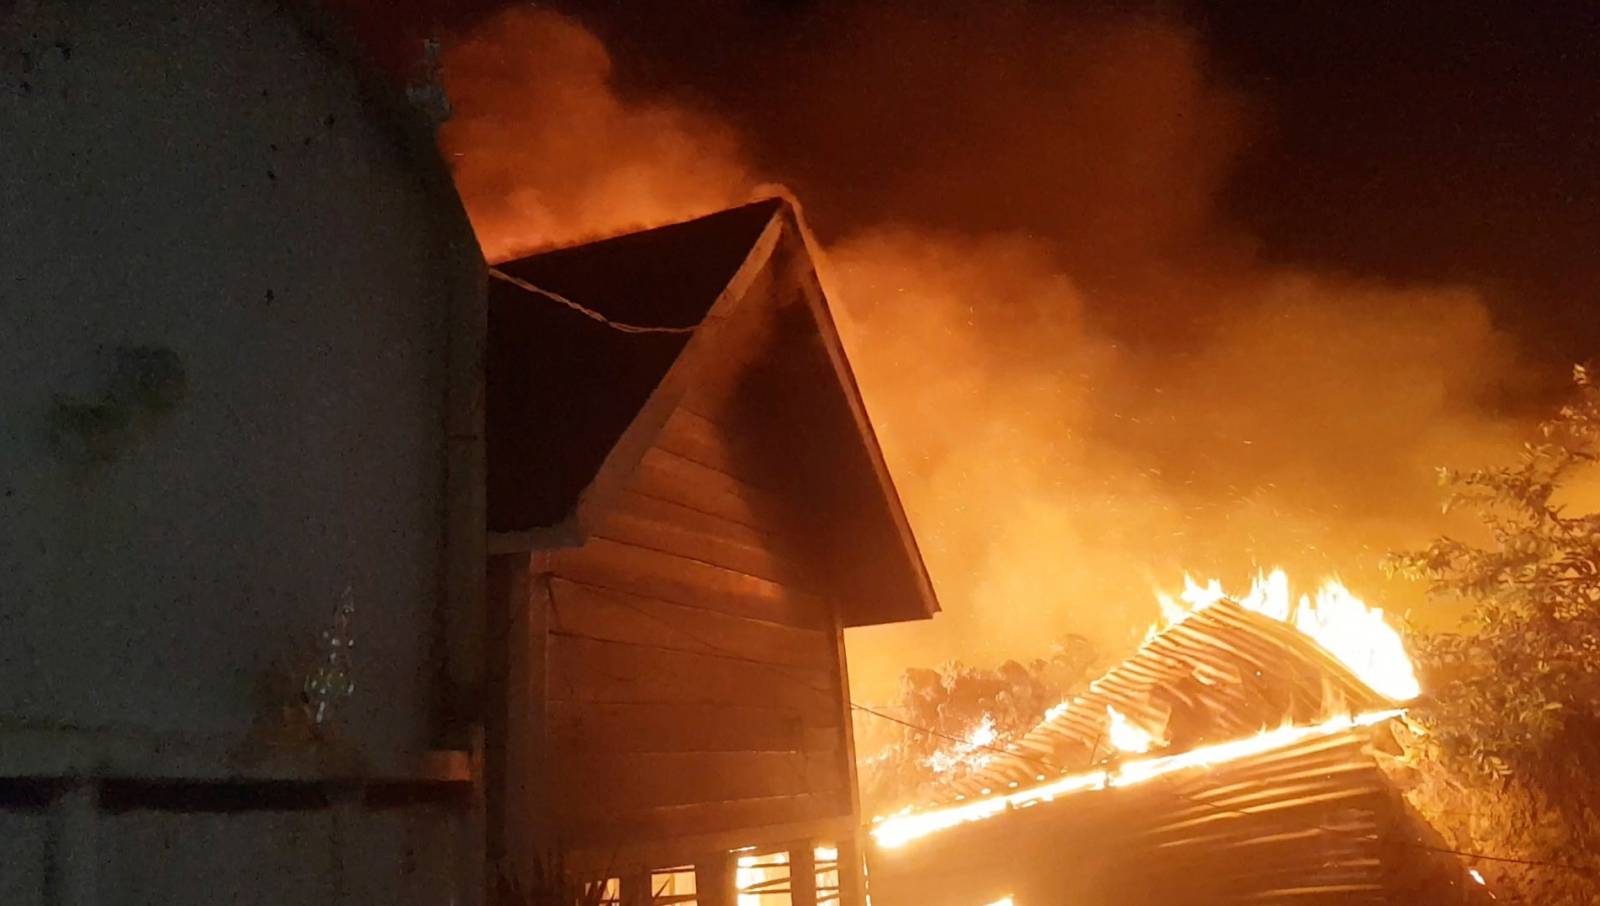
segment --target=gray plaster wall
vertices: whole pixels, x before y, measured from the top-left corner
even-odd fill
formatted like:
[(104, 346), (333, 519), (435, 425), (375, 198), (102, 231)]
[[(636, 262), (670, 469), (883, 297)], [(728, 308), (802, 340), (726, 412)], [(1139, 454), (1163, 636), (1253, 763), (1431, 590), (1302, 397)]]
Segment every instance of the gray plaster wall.
[(25, 1), (0, 5), (0, 731), (21, 726), (237, 739), (285, 705), (347, 587), (355, 603), (355, 693), (340, 713), (339, 732), (375, 758), (426, 746), (433, 637), (442, 584), (449, 298), (460, 286), (436, 187), (427, 187), (382, 114), (366, 103), (354, 71), (274, 2), (123, 0)]

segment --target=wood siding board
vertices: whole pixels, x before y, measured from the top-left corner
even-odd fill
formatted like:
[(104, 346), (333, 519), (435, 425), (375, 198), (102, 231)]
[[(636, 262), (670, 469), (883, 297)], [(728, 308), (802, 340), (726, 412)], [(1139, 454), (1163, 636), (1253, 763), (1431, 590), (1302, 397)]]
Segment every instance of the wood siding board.
[(563, 841), (576, 848), (600, 848), (619, 845), (634, 840), (669, 839), (673, 837), (731, 831), (741, 839), (759, 839), (760, 828), (767, 825), (818, 820), (837, 816), (837, 805), (826, 797), (801, 795), (696, 803), (688, 805), (635, 809), (604, 814), (592, 811), (566, 825)]
[(661, 445), (653, 446), (645, 455), (641, 463), (655, 466), (662, 474), (676, 480), (679, 490), (696, 492), (711, 490), (740, 498), (761, 512), (781, 512), (786, 505), (784, 498), (789, 490), (785, 488), (768, 488), (757, 485), (747, 478), (689, 458)]
[(832, 636), (825, 633), (703, 608), (651, 600), (556, 578), (552, 580), (556, 596), (551, 615), (551, 632), (562, 635), (650, 647), (700, 652), (793, 667), (804, 667), (831, 671), (834, 661)]
[(557, 700), (598, 704), (619, 703), (654, 703), (761, 706), (791, 710), (802, 716), (808, 726), (838, 726), (839, 716), (834, 690), (819, 684), (832, 678), (818, 673), (698, 653), (646, 648), (619, 643), (552, 635), (550, 642), (550, 698)]
[(641, 461), (630, 486), (633, 490), (661, 499), (683, 504), (753, 528), (764, 528), (776, 502), (771, 494), (752, 487), (714, 470), (675, 456), (659, 448), (653, 448)]
[(692, 396), (686, 399), (672, 416), (658, 440), (657, 446), (675, 456), (706, 467), (733, 478), (741, 483), (766, 493), (781, 493), (782, 489), (768, 470), (749, 460), (729, 439), (733, 435), (718, 417), (705, 414), (693, 408)]
[(753, 706), (645, 703), (641, 704), (602, 704), (550, 701), (547, 708), (551, 745), (559, 750), (586, 747), (593, 751), (616, 752), (822, 752), (812, 744), (837, 736), (835, 729), (807, 727), (796, 711)]
[(807, 589), (811, 585), (799, 568), (767, 547), (734, 542), (688, 527), (677, 521), (667, 521), (634, 511), (623, 510), (613, 512), (592, 536), (655, 550), (719, 566), (800, 589)]
[(842, 838), (852, 832), (853, 821), (845, 816), (831, 816), (795, 822), (753, 825), (704, 833), (680, 834), (665, 838), (616, 841), (597, 847), (567, 848), (564, 857), (569, 870), (582, 874), (600, 874), (620, 865), (647, 865), (657, 868), (698, 864), (707, 853), (728, 851), (749, 846), (777, 847), (798, 839), (830, 841)]
[(581, 548), (559, 552), (552, 557), (552, 573), (575, 583), (624, 592), (690, 606), (701, 606), (791, 626), (823, 630), (830, 628), (828, 609), (823, 600), (807, 592), (721, 566), (604, 538), (595, 538)]
[(808, 727), (803, 729), (804, 747), (806, 751), (819, 753), (839, 751), (843, 747), (844, 735), (842, 727), (833, 727)]
[(831, 756), (781, 752), (606, 753), (583, 747), (552, 751), (553, 768), (564, 779), (554, 798), (555, 812), (567, 821), (580, 821), (588, 814), (608, 814), (663, 807), (681, 807), (720, 802), (810, 795), (822, 798), (843, 789), (847, 779)]

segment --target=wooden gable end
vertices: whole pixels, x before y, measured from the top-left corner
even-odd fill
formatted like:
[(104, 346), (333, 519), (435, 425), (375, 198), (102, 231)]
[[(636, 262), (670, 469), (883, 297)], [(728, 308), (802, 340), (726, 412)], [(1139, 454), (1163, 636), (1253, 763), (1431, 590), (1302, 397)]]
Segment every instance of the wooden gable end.
[[(648, 845), (653, 854), (671, 853), (671, 842), (725, 833), (730, 845), (755, 845), (823, 835), (821, 824), (852, 825), (856, 809), (839, 602), (820, 539), (826, 520), (803, 456), (793, 456), (810, 446), (803, 437), (789, 437), (756, 368), (779, 352), (777, 329), (802, 298), (783, 299), (785, 254), (775, 254), (717, 338), (716, 351), (695, 373), (631, 473), (606, 498), (581, 547), (543, 554), (549, 611), (547, 706), (556, 839), (569, 849), (588, 850)], [(831, 386), (823, 373), (806, 376), (817, 386)]]

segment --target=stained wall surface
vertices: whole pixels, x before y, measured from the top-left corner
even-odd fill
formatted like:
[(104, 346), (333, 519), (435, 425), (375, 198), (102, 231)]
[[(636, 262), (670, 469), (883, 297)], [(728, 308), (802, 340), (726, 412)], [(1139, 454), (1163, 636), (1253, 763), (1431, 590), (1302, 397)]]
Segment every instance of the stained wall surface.
[(355, 605), (355, 693), (345, 712), (348, 737), (376, 759), (423, 748), (430, 702), (427, 665), (444, 584), (449, 320), (466, 262), (477, 256), (461, 220), (424, 181), (396, 126), (374, 108), (350, 65), (278, 3), (142, 1), (13, 3), (0, 16), (0, 411), (0, 724), (153, 734), (157, 739), (237, 739), (286, 701), (347, 589)]

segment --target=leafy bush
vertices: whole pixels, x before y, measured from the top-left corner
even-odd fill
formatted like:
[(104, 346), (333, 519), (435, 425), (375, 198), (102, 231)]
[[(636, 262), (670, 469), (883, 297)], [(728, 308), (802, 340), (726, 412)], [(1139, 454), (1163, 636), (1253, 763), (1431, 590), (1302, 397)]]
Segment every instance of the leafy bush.
[(1527, 902), (1588, 903), (1600, 894), (1596, 843), (1600, 841), (1600, 797), (1593, 780), (1600, 765), (1600, 513), (1570, 513), (1560, 497), (1600, 461), (1600, 391), (1585, 368), (1577, 368), (1575, 398), (1540, 428), (1512, 466), (1462, 471), (1442, 470), (1439, 479), (1449, 493), (1446, 507), (1471, 509), (1486, 530), (1482, 544), (1444, 536), (1423, 550), (1392, 555), (1388, 565), (1397, 572), (1427, 582), (1434, 595), (1468, 604), (1460, 632), (1412, 632), (1412, 645), (1427, 693), (1411, 712), (1424, 734), (1408, 739), (1413, 776), (1408, 798), (1459, 849), (1546, 864), (1528, 865), (1482, 860), (1484, 874), (1518, 890)]
[(1427, 581), (1433, 593), (1470, 603), (1463, 632), (1413, 634), (1418, 657), (1433, 680), (1432, 695), (1417, 711), (1446, 754), (1479, 774), (1500, 776), (1535, 768), (1565, 732), (1600, 718), (1600, 513), (1570, 514), (1557, 500), (1557, 492), (1583, 469), (1600, 461), (1600, 391), (1583, 368), (1576, 369), (1577, 398), (1539, 428), (1539, 441), (1527, 443), (1515, 465), (1461, 472), (1441, 470), (1441, 483), (1451, 491), (1445, 508), (1467, 507), (1477, 512), (1491, 541), (1483, 547), (1445, 536), (1424, 550), (1394, 555), (1389, 564), (1401, 573)]

